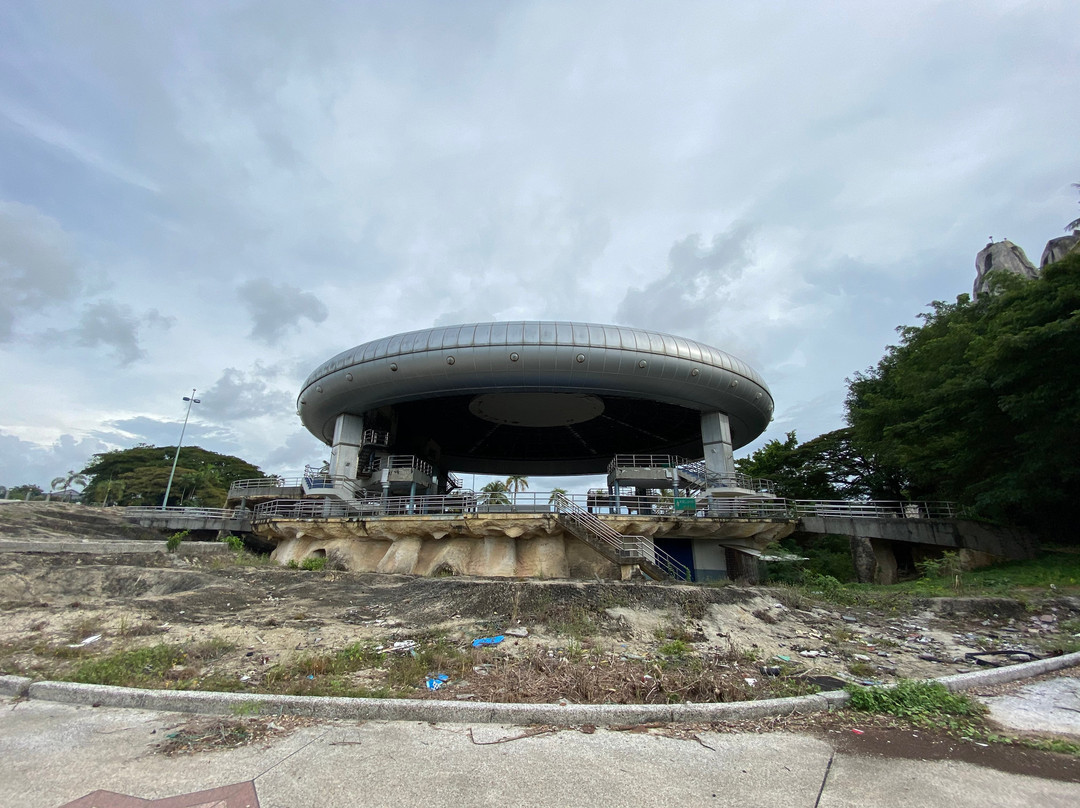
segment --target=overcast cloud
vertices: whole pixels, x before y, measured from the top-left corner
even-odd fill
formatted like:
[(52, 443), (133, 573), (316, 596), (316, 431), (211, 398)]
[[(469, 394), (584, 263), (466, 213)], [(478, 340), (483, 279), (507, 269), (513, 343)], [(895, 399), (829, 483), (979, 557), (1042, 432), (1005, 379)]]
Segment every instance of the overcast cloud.
[(183, 396), (199, 390), (185, 441), (240, 456), (279, 474), (321, 461), (329, 452), (299, 427), (294, 399), (308, 371), (343, 348), (399, 331), (472, 320), (542, 318), (610, 322), (674, 332), (724, 348), (754, 365), (770, 383), (777, 405), (775, 422), (750, 449), (793, 428), (805, 439), (841, 425), (845, 378), (877, 361), (899, 324), (912, 323), (928, 302), (971, 291), (974, 256), (989, 236), (1008, 237), (1034, 256), (1077, 215), (1080, 64), (1075, 2), (1009, 0), (816, 3), (639, 2), (306, 3), (241, 0), (173, 4), (10, 0), (0, 6), (0, 285), (0, 484), (45, 483), (105, 448), (176, 441), (184, 415)]

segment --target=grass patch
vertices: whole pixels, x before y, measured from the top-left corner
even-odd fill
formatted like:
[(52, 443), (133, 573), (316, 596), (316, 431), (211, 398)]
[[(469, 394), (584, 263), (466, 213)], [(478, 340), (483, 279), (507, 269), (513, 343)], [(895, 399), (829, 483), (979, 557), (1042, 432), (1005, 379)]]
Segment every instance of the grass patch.
[(79, 665), (70, 677), (71, 681), (86, 683), (132, 687), (141, 687), (160, 682), (173, 667), (182, 663), (185, 658), (184, 652), (178, 645), (158, 644), (150, 647), (122, 651), (97, 659), (86, 661)]
[(901, 680), (893, 687), (863, 687), (850, 684), (847, 689), (851, 696), (848, 706), (852, 709), (864, 712), (893, 715), (907, 720), (917, 725), (955, 730), (971, 730), (987, 711), (986, 707), (963, 693), (953, 693), (937, 682), (914, 680)]

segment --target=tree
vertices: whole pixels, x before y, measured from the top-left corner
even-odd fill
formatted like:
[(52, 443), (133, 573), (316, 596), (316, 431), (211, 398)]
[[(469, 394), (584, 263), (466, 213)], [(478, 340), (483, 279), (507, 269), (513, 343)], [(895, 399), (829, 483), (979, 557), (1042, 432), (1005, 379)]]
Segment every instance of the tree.
[(509, 475), (505, 481), (506, 490), (513, 492), (513, 500), (515, 505), (518, 492), (524, 490), (528, 490), (528, 477), (524, 475)]
[(555, 504), (567, 496), (568, 492), (565, 488), (557, 487), (552, 489), (548, 500), (549, 504)]
[(903, 497), (903, 482), (898, 472), (888, 470), (877, 458), (864, 454), (853, 445), (851, 428), (843, 428), (819, 436), (802, 444), (798, 443), (795, 431), (789, 432), (783, 442), (774, 439), (748, 457), (735, 460), (736, 470), (749, 476), (773, 480), (780, 496), (792, 499), (898, 499)]
[[(83, 501), (87, 503), (129, 505), (160, 505), (169, 479), (175, 448), (140, 445), (130, 449), (118, 450), (94, 455), (82, 473), (91, 478), (83, 492)], [(215, 453), (196, 446), (185, 446), (181, 453), (174, 484), (168, 505), (178, 505), (182, 503), (219, 507), (224, 504), (230, 484), (235, 480), (266, 476), (259, 468), (239, 458)]]
[(15, 500), (35, 500), (44, 498), (44, 492), (42, 488), (34, 484), (25, 484), (13, 487), (8, 490), (8, 498)]
[(1006, 273), (992, 274), (995, 292), (974, 303), (964, 294), (953, 305), (935, 301), (920, 326), (900, 327), (900, 345), (890, 347), (877, 366), (850, 379), (846, 405), (853, 443), (904, 473), (912, 499), (955, 499), (975, 514), (999, 521), (1052, 531), (1066, 524), (1067, 515), (1080, 499), (1080, 419), (1080, 283), (1080, 256), (1072, 255), (1043, 269), (1038, 278), (1029, 280)]
[(69, 470), (66, 475), (54, 478), (51, 482), (51, 494), (60, 491), (66, 496), (70, 497), (71, 486), (76, 485), (84, 488), (88, 481), (87, 476), (80, 472)]
[(508, 490), (504, 482), (498, 480), (487, 483), (480, 489), (481, 493), (479, 498), (481, 502), (491, 505), (502, 505), (509, 504), (510, 501), (506, 494)]

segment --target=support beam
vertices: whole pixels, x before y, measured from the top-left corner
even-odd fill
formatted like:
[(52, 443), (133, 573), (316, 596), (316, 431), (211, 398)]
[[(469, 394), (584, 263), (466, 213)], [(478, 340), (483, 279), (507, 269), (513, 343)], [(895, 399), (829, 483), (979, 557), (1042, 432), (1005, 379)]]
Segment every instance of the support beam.
[(701, 415), (701, 432), (704, 449), (704, 463), (709, 474), (716, 474), (728, 476), (735, 473), (730, 424), (727, 414), (722, 412), (708, 412)]
[(331, 456), (330, 471), (331, 475), (355, 479), (357, 475), (357, 467), (360, 448), (362, 443), (363, 429), (363, 417), (347, 414), (342, 414), (337, 417), (335, 424)]

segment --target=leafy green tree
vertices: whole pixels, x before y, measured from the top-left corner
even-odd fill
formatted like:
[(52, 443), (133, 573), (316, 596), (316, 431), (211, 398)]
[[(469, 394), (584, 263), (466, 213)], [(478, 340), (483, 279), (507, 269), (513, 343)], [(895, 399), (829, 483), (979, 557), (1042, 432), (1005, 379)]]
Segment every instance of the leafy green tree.
[(890, 347), (877, 366), (850, 379), (846, 407), (854, 444), (903, 472), (912, 499), (956, 499), (980, 517), (1052, 531), (1065, 524), (1080, 495), (1080, 375), (1080, 256), (1073, 255), (1044, 268), (1039, 278), (1029, 280), (1007, 273), (991, 273), (994, 292), (974, 303), (962, 294), (953, 305), (936, 301), (922, 317), (923, 325), (899, 328), (900, 345)]
[(795, 431), (787, 433), (784, 441), (772, 440), (749, 456), (735, 461), (736, 469), (749, 476), (771, 480), (776, 484), (778, 495), (793, 499), (898, 499), (903, 497), (904, 482), (899, 472), (891, 471), (876, 458), (859, 451), (852, 443), (851, 428), (843, 428), (819, 436), (802, 444), (798, 443)]
[(8, 490), (8, 498), (19, 500), (38, 500), (44, 498), (44, 492), (42, 488), (34, 484), (25, 484), (13, 487)]
[[(83, 500), (88, 503), (128, 505), (160, 505), (169, 479), (175, 448), (140, 445), (130, 449), (118, 450), (94, 455), (82, 473), (91, 478), (83, 492)], [(219, 507), (224, 504), (229, 486), (234, 480), (265, 476), (259, 468), (239, 458), (215, 453), (196, 446), (184, 446), (181, 453), (169, 505), (186, 504)]]

